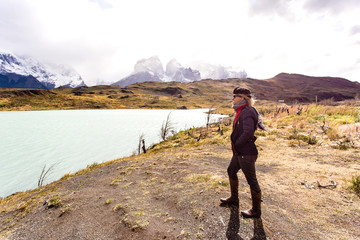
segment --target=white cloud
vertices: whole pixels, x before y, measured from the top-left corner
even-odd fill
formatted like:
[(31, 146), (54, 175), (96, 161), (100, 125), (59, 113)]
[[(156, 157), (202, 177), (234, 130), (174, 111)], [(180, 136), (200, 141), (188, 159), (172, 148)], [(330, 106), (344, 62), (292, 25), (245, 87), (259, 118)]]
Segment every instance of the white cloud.
[(304, 5), (304, 8), (310, 11), (318, 12), (321, 11), (326, 11), (331, 13), (332, 14), (337, 14), (342, 13), (350, 9), (359, 8), (360, 4), (359, 0), (340, 0), (342, 1), (336, 0), (307, 0)]
[(322, 5), (317, 0), (297, 1), (284, 0), (278, 1), (199, 0), (195, 1), (185, 0), (180, 1), (156, 0), (151, 1), (141, 0), (122, 1), (112, 0), (0, 0), (0, 48), (20, 54), (28, 54), (42, 60), (72, 65), (89, 84), (99, 80), (114, 82), (132, 72), (134, 64), (140, 59), (158, 55), (164, 64), (175, 57), (184, 66), (191, 62), (201, 61), (244, 69), (253, 78), (269, 78), (280, 72), (292, 72), (320, 76), (324, 75), (342, 77), (360, 81), (360, 73), (357, 74), (359, 45), (360, 38), (357, 17), (360, 8), (356, 0), (330, 1)]
[(113, 6), (112, 4), (105, 0), (89, 0), (90, 2), (94, 2), (98, 4), (100, 8), (101, 7), (103, 9), (112, 8)]

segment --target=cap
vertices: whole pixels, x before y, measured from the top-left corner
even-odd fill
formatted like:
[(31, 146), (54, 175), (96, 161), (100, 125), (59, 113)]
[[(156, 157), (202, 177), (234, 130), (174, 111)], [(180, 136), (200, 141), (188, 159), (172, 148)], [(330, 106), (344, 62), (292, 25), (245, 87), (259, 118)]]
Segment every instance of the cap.
[(241, 94), (246, 96), (250, 98), (253, 96), (251, 96), (251, 92), (250, 90), (246, 88), (237, 87), (233, 90), (233, 94)]

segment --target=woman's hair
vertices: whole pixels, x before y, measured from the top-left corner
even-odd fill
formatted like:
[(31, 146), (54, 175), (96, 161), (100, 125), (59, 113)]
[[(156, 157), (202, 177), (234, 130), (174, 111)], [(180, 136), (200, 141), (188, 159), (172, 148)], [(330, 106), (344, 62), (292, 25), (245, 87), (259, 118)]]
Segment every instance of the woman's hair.
[(254, 97), (249, 89), (245, 88), (236, 87), (233, 91), (233, 94), (235, 94), (244, 98), (248, 105), (251, 107), (255, 104), (255, 100), (256, 101)]

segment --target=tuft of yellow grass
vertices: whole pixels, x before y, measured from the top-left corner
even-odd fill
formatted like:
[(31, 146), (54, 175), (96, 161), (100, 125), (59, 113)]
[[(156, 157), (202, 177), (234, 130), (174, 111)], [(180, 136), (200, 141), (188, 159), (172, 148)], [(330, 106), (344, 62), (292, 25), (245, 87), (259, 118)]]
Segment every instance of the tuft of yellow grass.
[(196, 173), (188, 175), (184, 178), (185, 182), (193, 184), (203, 184), (207, 185), (211, 187), (228, 186), (229, 184), (229, 182), (227, 178), (218, 175), (214, 175), (209, 173), (199, 174), (194, 174)]

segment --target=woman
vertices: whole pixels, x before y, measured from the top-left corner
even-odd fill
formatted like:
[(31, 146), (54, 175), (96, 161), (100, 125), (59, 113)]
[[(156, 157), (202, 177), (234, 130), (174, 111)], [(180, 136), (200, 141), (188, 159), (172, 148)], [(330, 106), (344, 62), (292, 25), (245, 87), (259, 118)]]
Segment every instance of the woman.
[(238, 193), (238, 181), (237, 172), (241, 169), (244, 174), (247, 181), (250, 186), (252, 201), (252, 208), (241, 212), (244, 217), (257, 218), (261, 216), (261, 190), (256, 177), (255, 167), (255, 163), (258, 153), (255, 143), (256, 138), (254, 133), (258, 126), (263, 129), (265, 129), (261, 122), (261, 118), (258, 112), (253, 106), (254, 100), (249, 89), (236, 87), (233, 92), (233, 107), (236, 112), (236, 114), (233, 125), (233, 130), (231, 135), (231, 139), (233, 155), (227, 170), (231, 189), (231, 196), (228, 198), (222, 198), (220, 202), (227, 204), (239, 204)]

